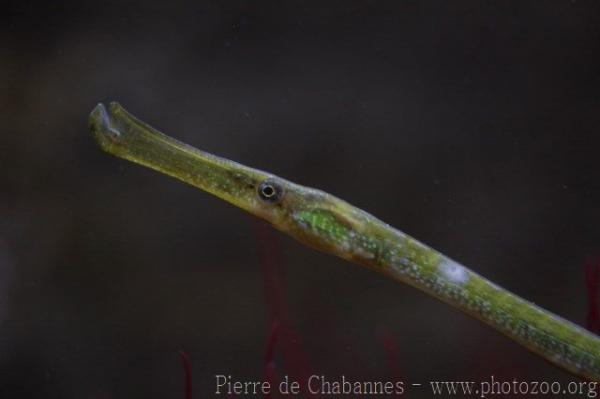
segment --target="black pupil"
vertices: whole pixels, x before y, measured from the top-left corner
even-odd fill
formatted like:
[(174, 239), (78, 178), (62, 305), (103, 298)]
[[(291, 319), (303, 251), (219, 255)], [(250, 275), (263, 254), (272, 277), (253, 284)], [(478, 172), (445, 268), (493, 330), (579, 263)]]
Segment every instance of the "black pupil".
[(262, 192), (265, 197), (272, 197), (275, 193), (275, 191), (273, 187), (269, 185), (265, 185), (262, 189)]
[(280, 187), (274, 183), (270, 182), (263, 182), (259, 187), (258, 192), (259, 196), (264, 200), (272, 203), (276, 202), (280, 199), (282, 191)]

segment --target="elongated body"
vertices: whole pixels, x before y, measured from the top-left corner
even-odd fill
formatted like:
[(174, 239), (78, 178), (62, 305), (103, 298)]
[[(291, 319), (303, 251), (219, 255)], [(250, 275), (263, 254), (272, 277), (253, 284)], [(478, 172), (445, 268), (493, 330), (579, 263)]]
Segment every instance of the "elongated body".
[(558, 366), (576, 375), (595, 381), (600, 381), (600, 338), (572, 323), (541, 308), (511, 293), (440, 253), (348, 203), (322, 191), (298, 185), (273, 175), (203, 152), (162, 134), (129, 114), (118, 103), (111, 103), (108, 110), (100, 103), (90, 115), (90, 127), (102, 148), (107, 152), (165, 173), (217, 196), (270, 222), (273, 226), (312, 247), (362, 265), (420, 289), (480, 320)]

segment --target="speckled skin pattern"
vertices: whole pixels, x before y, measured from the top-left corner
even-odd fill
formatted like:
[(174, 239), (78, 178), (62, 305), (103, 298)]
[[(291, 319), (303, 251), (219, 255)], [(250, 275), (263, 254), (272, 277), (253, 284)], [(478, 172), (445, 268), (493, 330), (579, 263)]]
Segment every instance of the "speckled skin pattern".
[(134, 117), (116, 103), (111, 103), (108, 110), (100, 103), (90, 115), (90, 128), (102, 148), (109, 153), (167, 174), (219, 197), (269, 222), (275, 227), (312, 247), (362, 265), (420, 289), (480, 320), (556, 365), (578, 376), (595, 381), (600, 380), (600, 338), (573, 324), (503, 289), (465, 267), (363, 211), (325, 192), (295, 184), (273, 175), (204, 152), (179, 142), (159, 132)]

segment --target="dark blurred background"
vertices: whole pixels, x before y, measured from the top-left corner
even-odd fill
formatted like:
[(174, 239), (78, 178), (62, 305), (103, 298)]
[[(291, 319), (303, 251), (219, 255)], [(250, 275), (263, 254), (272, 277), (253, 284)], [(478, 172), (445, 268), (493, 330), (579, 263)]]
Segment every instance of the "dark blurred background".
[[(297, 371), (367, 380), (401, 380), (422, 383), (437, 379), (482, 381), (490, 377), (569, 382), (574, 379), (478, 322), (420, 292), (333, 257), (313, 251), (276, 232), (269, 233), (246, 213), (177, 181), (102, 153), (88, 131), (87, 116), (97, 103), (115, 100), (149, 124), (196, 147), (334, 194), (374, 214), (522, 296), (583, 326), (587, 310), (585, 261), (600, 258), (599, 164), (600, 100), (600, 5), (592, 0), (488, 2), (474, 1), (312, 2), (221, 1), (172, 4), (135, 1), (13, 3), (3, 6), (0, 16), (1, 179), (0, 198), (0, 397), (5, 398), (184, 398), (184, 372), (177, 351), (185, 351), (193, 361), (194, 397), (212, 397), (215, 373), (230, 374), (241, 381), (263, 379), (269, 366), (280, 376)], [(407, 397), (429, 397), (426, 390), (410, 389)], [(273, 321), (284, 325), (286, 334), (271, 331)]]

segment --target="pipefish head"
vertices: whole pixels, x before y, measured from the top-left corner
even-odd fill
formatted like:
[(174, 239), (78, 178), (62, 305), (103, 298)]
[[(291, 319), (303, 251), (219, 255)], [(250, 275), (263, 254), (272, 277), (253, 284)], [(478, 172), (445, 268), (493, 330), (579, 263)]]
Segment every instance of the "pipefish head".
[(321, 191), (296, 184), (266, 172), (199, 150), (163, 134), (133, 116), (117, 103), (111, 103), (108, 109), (99, 103), (90, 116), (90, 127), (96, 139), (105, 151), (114, 155), (146, 166), (174, 177), (214, 195), (263, 219), (302, 242), (323, 251), (341, 253), (351, 241), (357, 218), (364, 217), (358, 210), (340, 199)]

